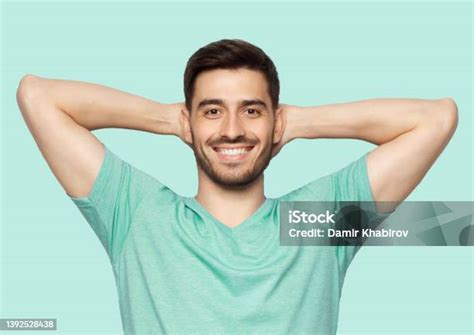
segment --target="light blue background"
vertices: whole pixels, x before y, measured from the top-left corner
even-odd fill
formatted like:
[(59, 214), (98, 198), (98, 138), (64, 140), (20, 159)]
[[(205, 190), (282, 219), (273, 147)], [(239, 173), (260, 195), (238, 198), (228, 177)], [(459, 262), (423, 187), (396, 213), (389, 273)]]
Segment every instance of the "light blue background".
[[(110, 1), (99, 4), (90, 2), (44, 3), (4, 2), (2, 8), (2, 80), (1, 84), (2, 162), (1, 318), (58, 318), (59, 333), (122, 332), (114, 279), (106, 254), (93, 232), (57, 182), (37, 148), (16, 106), (15, 91), (22, 75), (29, 73), (47, 77), (95, 82), (164, 102), (183, 101), (182, 78), (187, 59), (201, 46), (222, 38), (242, 38), (261, 47), (272, 57), (280, 73), (281, 102), (300, 105), (316, 105), (381, 97), (454, 98), (458, 105), (460, 118), (458, 130), (447, 148), (409, 199), (414, 200), (473, 200), (472, 79), (472, 6), (470, 2), (337, 2), (183, 3), (147, 2), (135, 3)], [(340, 334), (373, 333), (471, 333), (473, 329), (473, 250), (467, 247), (367, 247), (360, 251), (348, 271), (341, 301), (339, 329)], [(125, 130), (106, 129), (94, 133), (124, 160), (153, 175), (181, 195), (190, 196), (197, 192), (197, 177), (193, 153), (175, 137)], [(294, 140), (273, 160), (265, 174), (267, 197), (278, 196), (352, 162), (374, 146), (360, 140)]]

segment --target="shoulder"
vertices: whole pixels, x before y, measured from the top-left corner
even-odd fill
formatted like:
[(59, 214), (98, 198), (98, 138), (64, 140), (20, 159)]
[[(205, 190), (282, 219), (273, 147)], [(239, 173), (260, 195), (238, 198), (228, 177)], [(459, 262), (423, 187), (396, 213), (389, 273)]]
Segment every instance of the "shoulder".
[(350, 201), (354, 200), (358, 201), (362, 200), (371, 201), (372, 195), (367, 170), (367, 153), (361, 156), (332, 173), (318, 178), (280, 197), (279, 200), (286, 201)]
[(103, 170), (103, 174), (115, 175), (115, 181), (120, 184), (119, 187), (127, 191), (127, 195), (131, 198), (136, 195), (142, 197), (153, 195), (163, 197), (175, 197), (177, 196), (175, 192), (161, 181), (149, 173), (124, 159), (106, 146), (106, 155), (104, 159)]
[(317, 178), (298, 188), (294, 190), (289, 192), (278, 198), (278, 200), (285, 201), (330, 201), (334, 199), (334, 184), (332, 174)]

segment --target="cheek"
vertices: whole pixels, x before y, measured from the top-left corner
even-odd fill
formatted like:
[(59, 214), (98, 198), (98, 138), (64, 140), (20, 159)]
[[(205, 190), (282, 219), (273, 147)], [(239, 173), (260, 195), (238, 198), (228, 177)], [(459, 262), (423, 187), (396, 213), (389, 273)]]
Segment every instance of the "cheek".
[(204, 144), (211, 138), (212, 138), (213, 132), (214, 134), (213, 130), (208, 127), (198, 126), (194, 126), (192, 129), (193, 139), (199, 143)]
[(268, 123), (267, 123), (259, 125), (255, 125), (252, 130), (252, 131), (262, 142), (267, 141), (271, 141), (271, 140), (273, 136), (273, 128), (269, 127)]

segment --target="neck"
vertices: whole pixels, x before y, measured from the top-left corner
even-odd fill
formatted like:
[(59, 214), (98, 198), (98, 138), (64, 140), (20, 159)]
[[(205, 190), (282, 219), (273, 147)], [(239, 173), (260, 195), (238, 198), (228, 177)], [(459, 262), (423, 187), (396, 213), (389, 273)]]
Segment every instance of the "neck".
[(266, 199), (264, 195), (264, 178), (263, 173), (255, 180), (251, 183), (243, 187), (235, 188), (225, 187), (214, 182), (203, 172), (199, 170), (198, 175), (199, 184), (198, 189), (198, 193), (195, 198), (212, 216), (229, 227), (236, 227), (246, 219), (256, 212), (259, 207), (263, 204)]

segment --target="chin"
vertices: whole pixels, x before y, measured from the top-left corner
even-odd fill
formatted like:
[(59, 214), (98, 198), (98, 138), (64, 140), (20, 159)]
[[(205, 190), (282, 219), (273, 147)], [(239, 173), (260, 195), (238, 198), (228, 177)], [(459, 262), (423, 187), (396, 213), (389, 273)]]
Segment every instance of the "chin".
[(217, 177), (213, 180), (215, 183), (224, 187), (231, 188), (242, 188), (246, 187), (250, 185), (258, 179), (258, 176), (254, 178), (223, 178)]
[(269, 162), (269, 160), (266, 162), (254, 159), (261, 153), (258, 150), (258, 144), (246, 150), (246, 154), (243, 155), (237, 151), (236, 155), (241, 157), (225, 157), (213, 148), (212, 148), (203, 155), (195, 152), (195, 155), (200, 168), (214, 183), (223, 187), (234, 188), (243, 188), (255, 182), (263, 173)]

